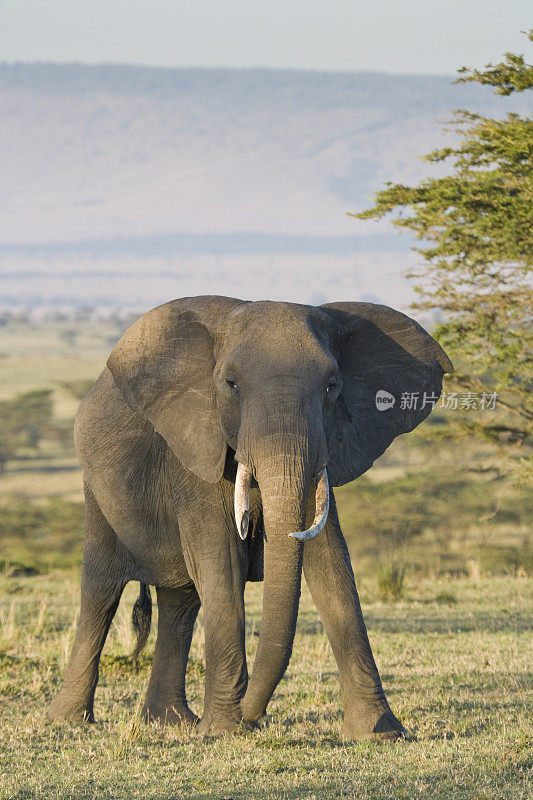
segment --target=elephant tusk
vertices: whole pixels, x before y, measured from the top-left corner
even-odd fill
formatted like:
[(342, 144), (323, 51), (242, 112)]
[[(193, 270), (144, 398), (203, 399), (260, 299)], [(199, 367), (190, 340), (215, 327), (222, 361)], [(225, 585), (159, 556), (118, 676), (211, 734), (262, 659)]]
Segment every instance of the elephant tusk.
[(241, 539), (243, 540), (247, 537), (249, 522), (249, 498), (252, 474), (245, 465), (239, 462), (236, 477), (234, 499), (234, 511), (237, 530)]
[(325, 467), (318, 480), (316, 491), (316, 507), (315, 516), (311, 527), (305, 531), (289, 533), (289, 536), (303, 542), (309, 541), (319, 535), (326, 523), (329, 511), (329, 485), (326, 467)]

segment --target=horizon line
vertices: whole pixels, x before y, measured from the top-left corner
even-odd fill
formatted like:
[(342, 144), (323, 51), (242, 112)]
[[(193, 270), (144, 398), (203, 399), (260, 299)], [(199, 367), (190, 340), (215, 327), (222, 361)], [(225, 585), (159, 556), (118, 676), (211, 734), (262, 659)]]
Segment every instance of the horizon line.
[(286, 67), (266, 65), (249, 65), (245, 66), (231, 65), (171, 65), (116, 61), (75, 61), (69, 60), (59, 61), (36, 59), (38, 60), (0, 60), (0, 67), (29, 66), (79, 67), (92, 68), (112, 67), (139, 69), (149, 69), (165, 71), (224, 71), (233, 72), (258, 71), (327, 74), (339, 74), (344, 75), (363, 74), (391, 77), (422, 78), (455, 78), (457, 73), (437, 72), (394, 72), (369, 68), (356, 68), (302, 67)]

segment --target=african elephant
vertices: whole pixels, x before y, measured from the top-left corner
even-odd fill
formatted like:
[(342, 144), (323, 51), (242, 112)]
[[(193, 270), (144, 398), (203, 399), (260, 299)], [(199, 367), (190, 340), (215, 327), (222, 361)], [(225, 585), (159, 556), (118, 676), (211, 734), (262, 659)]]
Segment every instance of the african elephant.
[[(92, 720), (100, 653), (125, 584), (134, 579), (142, 584), (135, 610), (142, 644), (149, 628), (149, 584), (156, 587), (159, 616), (158, 633), (144, 708), (145, 719), (196, 724), (198, 733), (228, 732), (260, 719), (290, 660), (298, 610), (302, 568), (337, 661), (344, 713), (343, 735), (348, 739), (402, 737), (405, 731), (389, 707), (367, 636), (348, 552), (339, 524), (332, 487), (342, 485), (362, 475), (397, 435), (411, 430), (427, 416), (440, 393), (443, 373), (454, 369), (443, 350), (414, 320), (386, 306), (354, 302), (331, 303), (318, 307), (271, 301), (249, 302), (214, 295), (173, 300), (146, 313), (126, 331), (113, 350), (99, 379), (81, 404), (75, 423), (75, 442), (84, 473), (86, 523), (79, 625), (62, 687), (48, 711), (53, 720)], [(204, 713), (200, 721), (190, 712), (185, 695), (185, 674), (193, 627), (201, 603), (204, 612), (206, 669)], [(244, 582), (264, 580), (261, 632), (253, 671), (249, 680), (245, 652)], [(376, 394), (390, 398), (383, 411), (376, 399)]]

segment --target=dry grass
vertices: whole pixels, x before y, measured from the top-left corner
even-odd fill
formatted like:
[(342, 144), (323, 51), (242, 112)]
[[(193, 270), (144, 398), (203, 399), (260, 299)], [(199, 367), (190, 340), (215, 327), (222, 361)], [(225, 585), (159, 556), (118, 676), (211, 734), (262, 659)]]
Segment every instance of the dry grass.
[[(441, 798), (507, 798), (517, 800), (530, 796), (531, 758), (531, 587), (525, 578), (505, 578), (474, 582), (465, 579), (452, 581), (456, 604), (436, 602), (440, 593), (450, 590), (450, 582), (425, 581), (407, 590), (404, 602), (383, 605), (377, 598), (377, 586), (369, 581), (362, 584), (361, 593), (372, 642), (391, 703), (413, 737), (403, 745), (347, 744), (340, 739), (340, 701), (334, 658), (306, 590), (303, 596), (294, 651), (287, 673), (276, 692), (261, 731), (215, 740), (199, 740), (186, 731), (143, 725), (138, 714), (147, 681), (154, 632), (137, 674), (127, 658), (133, 644), (128, 620), (137, 587), (129, 585), (106, 644), (96, 702), (97, 723), (90, 727), (49, 724), (45, 717), (46, 706), (57, 689), (74, 634), (78, 605), (78, 573), (67, 571), (32, 578), (0, 577), (0, 703), (2, 722), (0, 737), (0, 799), (21, 798), (104, 798), (156, 800), (226, 798), (371, 798), (375, 800), (422, 797)], [(200, 619), (194, 636), (187, 682), (192, 709), (201, 713), (204, 672), (203, 629)], [(262, 588), (252, 584), (247, 593), (249, 657), (253, 657)]]
[[(128, 656), (134, 646), (129, 619), (137, 588), (128, 585), (104, 650), (96, 705), (97, 723), (92, 726), (60, 726), (46, 722), (45, 709), (58, 688), (74, 635), (78, 610), (79, 570), (48, 570), (47, 564), (75, 564), (81, 553), (83, 508), (65, 501), (80, 499), (81, 476), (73, 453), (45, 441), (37, 458), (14, 460), (0, 481), (1, 556), (20, 567), (36, 565), (42, 574), (24, 578), (17, 569), (0, 574), (0, 800), (113, 798), (119, 800), (324, 799), (328, 798), (466, 800), (524, 800), (531, 796), (531, 583), (526, 579), (530, 537), (527, 521), (527, 500), (506, 496), (498, 515), (487, 520), (495, 502), (485, 485), (459, 467), (457, 452), (439, 451), (438, 472), (429, 473), (434, 455), (407, 436), (363, 479), (336, 492), (343, 525), (352, 550), (356, 574), (368, 576), (359, 586), (373, 647), (391, 704), (412, 735), (405, 745), (346, 744), (340, 739), (341, 707), (334, 659), (307, 591), (303, 595), (293, 656), (260, 731), (217, 740), (199, 740), (186, 731), (143, 725), (138, 714), (148, 678), (154, 631), (136, 674)], [(56, 420), (68, 421), (78, 402), (60, 387), (60, 382), (95, 377), (105, 362), (114, 330), (92, 325), (80, 333), (75, 347), (66, 347), (59, 326), (2, 328), (0, 398), (34, 388), (53, 387)], [(382, 603), (372, 570), (391, 545), (399, 547), (410, 569), (404, 577), (402, 601)], [(187, 680), (189, 701), (195, 713), (201, 714), (205, 668), (201, 616), (193, 640)], [(253, 658), (260, 618), (261, 586), (251, 585), (247, 592), (249, 658)], [(492, 570), (509, 572), (507, 576), (490, 577)]]
[(392, 600), (399, 600), (403, 596), (405, 588), (406, 567), (404, 563), (392, 557), (380, 562), (378, 569), (377, 582), (379, 597), (383, 601)]

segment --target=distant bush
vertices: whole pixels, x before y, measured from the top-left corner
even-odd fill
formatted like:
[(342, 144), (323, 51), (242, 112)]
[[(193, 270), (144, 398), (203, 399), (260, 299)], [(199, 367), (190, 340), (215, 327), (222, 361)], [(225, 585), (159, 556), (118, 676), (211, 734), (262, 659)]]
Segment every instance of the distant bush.
[(75, 347), (77, 340), (78, 332), (75, 328), (65, 327), (58, 332), (58, 338), (65, 344), (69, 347)]
[(15, 456), (18, 450), (24, 447), (36, 448), (42, 438), (47, 425), (51, 422), (53, 411), (51, 395), (51, 389), (40, 389), (20, 394), (13, 399), (0, 401), (0, 474), (4, 473), (7, 462)]

